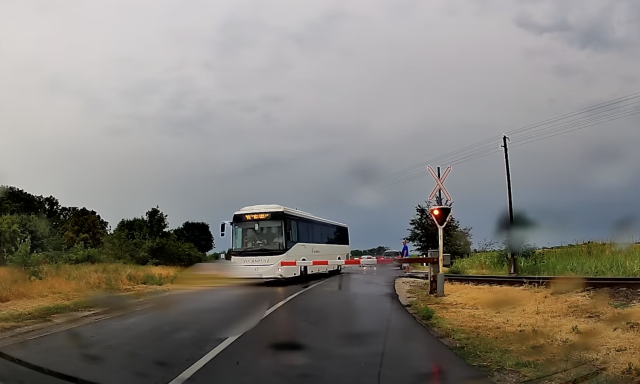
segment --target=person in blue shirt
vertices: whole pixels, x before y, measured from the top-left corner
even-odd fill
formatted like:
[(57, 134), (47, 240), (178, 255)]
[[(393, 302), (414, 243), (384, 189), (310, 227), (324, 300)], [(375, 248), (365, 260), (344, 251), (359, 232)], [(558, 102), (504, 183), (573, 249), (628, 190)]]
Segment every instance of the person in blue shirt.
[(408, 246), (406, 240), (403, 240), (403, 247), (401, 252), (401, 256), (404, 258), (408, 258), (409, 256), (409, 251)]

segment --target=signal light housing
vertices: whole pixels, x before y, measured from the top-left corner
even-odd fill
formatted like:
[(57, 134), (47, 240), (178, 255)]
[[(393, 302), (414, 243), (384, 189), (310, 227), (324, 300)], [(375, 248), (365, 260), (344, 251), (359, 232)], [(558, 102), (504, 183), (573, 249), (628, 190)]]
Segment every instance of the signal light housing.
[(447, 206), (436, 206), (429, 209), (431, 215), (434, 220), (439, 227), (444, 227), (448, 221), (451, 211), (451, 207)]

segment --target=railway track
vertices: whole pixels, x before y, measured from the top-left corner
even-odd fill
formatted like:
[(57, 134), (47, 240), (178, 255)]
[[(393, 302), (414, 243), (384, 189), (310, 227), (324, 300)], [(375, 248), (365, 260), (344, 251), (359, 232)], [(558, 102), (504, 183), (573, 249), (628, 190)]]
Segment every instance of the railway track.
[(511, 276), (489, 275), (467, 275), (445, 274), (445, 280), (451, 282), (456, 282), (478, 284), (507, 285), (516, 285), (514, 286), (528, 285), (549, 286), (553, 284), (565, 284), (571, 286), (578, 286), (596, 288), (619, 288), (640, 289), (640, 277), (568, 277), (546, 276)]

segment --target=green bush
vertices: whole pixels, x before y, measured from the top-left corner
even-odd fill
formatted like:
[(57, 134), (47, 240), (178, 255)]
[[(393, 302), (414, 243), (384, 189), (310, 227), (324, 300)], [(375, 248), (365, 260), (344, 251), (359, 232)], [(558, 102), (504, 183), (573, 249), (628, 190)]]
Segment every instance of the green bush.
[(451, 274), (464, 274), (467, 272), (466, 271), (462, 265), (462, 263), (458, 263), (455, 259), (453, 262), (452, 260), (452, 264), (448, 271)]
[(505, 273), (507, 272), (507, 258), (500, 252), (492, 251), (473, 254), (471, 257), (456, 259), (452, 261), (452, 265), (448, 272), (454, 274), (482, 274)]
[(103, 255), (101, 250), (93, 248), (85, 248), (83, 243), (80, 243), (72, 248), (68, 254), (68, 264), (93, 264), (110, 261)]
[(426, 305), (424, 304), (419, 304), (415, 306), (415, 310), (418, 317), (424, 321), (428, 321), (432, 320), (435, 314), (434, 310)]
[(192, 243), (178, 242), (174, 236), (169, 237), (153, 240), (149, 240), (145, 243), (144, 252), (149, 258), (148, 264), (155, 265), (167, 265), (188, 266), (205, 261), (205, 254), (198, 251)]
[(41, 278), (41, 271), (42, 259), (41, 255), (31, 252), (31, 243), (29, 238), (21, 243), (15, 253), (9, 257), (9, 263), (25, 270), (29, 276), (37, 279)]

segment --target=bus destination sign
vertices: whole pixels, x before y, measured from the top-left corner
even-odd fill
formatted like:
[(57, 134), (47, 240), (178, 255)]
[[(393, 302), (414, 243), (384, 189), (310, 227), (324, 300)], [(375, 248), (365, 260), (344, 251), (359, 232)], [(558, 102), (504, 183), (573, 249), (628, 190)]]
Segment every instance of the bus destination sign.
[(262, 220), (267, 220), (271, 218), (271, 213), (258, 213), (254, 214), (246, 214), (243, 216), (245, 221)]

